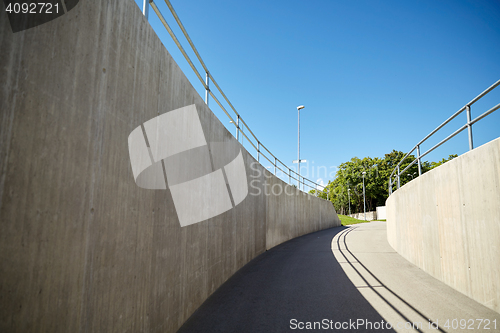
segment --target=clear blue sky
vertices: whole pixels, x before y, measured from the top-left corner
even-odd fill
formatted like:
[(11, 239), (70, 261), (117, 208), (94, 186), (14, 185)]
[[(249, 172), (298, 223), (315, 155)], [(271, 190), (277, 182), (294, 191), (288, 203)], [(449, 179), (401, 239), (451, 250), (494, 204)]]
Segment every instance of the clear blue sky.
[[(279, 158), (290, 166), (297, 157), (297, 106), (303, 104), (306, 108), (301, 111), (301, 156), (315, 166), (325, 166), (330, 169), (355, 157), (382, 157), (394, 149), (407, 152), (420, 140), (460, 108), (500, 78), (500, 1), (393, 1), (275, 0), (271, 1), (199, 0), (170, 0), (210, 71), (235, 107), (259, 139)], [(150, 22), (165, 46), (203, 98), (203, 88), (151, 8)], [(500, 136), (500, 109), (473, 127), (475, 147)], [(463, 154), (469, 149), (466, 131), (425, 157), (430, 161), (436, 161), (451, 154)], [(500, 86), (494, 92), (471, 108), (473, 118), (500, 102)], [(465, 112), (422, 148), (423, 152), (466, 122)], [(185, 48), (189, 48), (164, 2), (157, 0), (158, 6)], [(222, 122), (234, 132), (226, 117), (213, 100), (209, 106)], [(333, 177), (310, 175), (313, 181), (322, 178), (325, 182)], [(135, 0), (141, 9), (143, 0)], [(244, 146), (253, 153), (251, 146)], [(192, 51), (189, 56), (195, 61)]]

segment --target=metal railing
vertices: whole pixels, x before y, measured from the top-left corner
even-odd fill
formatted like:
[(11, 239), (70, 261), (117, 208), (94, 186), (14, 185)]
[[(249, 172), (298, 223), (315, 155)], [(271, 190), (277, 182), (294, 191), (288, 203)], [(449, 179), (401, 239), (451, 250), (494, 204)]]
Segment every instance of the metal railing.
[[(471, 106), (495, 88), (500, 85), (500, 79), (460, 109), (430, 133), (410, 150), (401, 160), (393, 170), (389, 178), (389, 195), (392, 195), (392, 186), (396, 184), (398, 189), (400, 188), (400, 178), (403, 173), (416, 163), (418, 163), (418, 176), (422, 175), (422, 170), (421, 159), (428, 154), (467, 128), (468, 132), (469, 150), (474, 149), (473, 142), (472, 125), (500, 108), (500, 104), (496, 105), (473, 120), (471, 120)], [(420, 148), (421, 144), (423, 143), (443, 127), (464, 111), (466, 111), (467, 119), (466, 123), (454, 132), (444, 139), (422, 154), (421, 155)], [(416, 149), (417, 155), (415, 159), (400, 172), (400, 166), (408, 157)], [(393, 175), (395, 178), (396, 183), (392, 182)]]
[[(307, 187), (316, 190), (316, 195), (319, 194), (318, 188), (322, 188), (321, 192), (325, 190), (325, 186), (310, 180), (302, 176), (297, 172), (288, 167), (265, 147), (258, 139), (241, 116), (236, 110), (215, 80), (205, 64), (174, 9), (169, 0), (164, 0), (178, 25), (195, 54), (205, 73), (205, 80), (196, 68), (178, 39), (158, 8), (154, 0), (143, 0), (143, 13), (148, 19), (148, 3), (155, 12), (177, 46), (205, 89), (205, 103), (208, 105), (210, 95), (224, 112), (236, 128), (236, 138), (239, 142), (240, 133), (243, 146), (243, 136), (256, 151), (258, 163), (262, 157), (269, 161), (274, 168), (274, 173), (277, 177), (277, 170), (288, 176), (288, 183), (292, 186), (292, 178), (300, 189), (300, 184), (302, 184), (302, 192)], [(236, 117), (236, 122), (213, 93), (209, 86), (211, 80), (233, 112)], [(250, 137), (245, 133), (249, 133)]]

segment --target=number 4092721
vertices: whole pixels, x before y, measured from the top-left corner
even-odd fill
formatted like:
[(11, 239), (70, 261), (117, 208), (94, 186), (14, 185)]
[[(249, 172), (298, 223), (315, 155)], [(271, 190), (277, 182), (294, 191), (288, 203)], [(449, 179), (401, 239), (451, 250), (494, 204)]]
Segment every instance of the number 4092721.
[(6, 12), (18, 14), (18, 13), (31, 14), (46, 14), (59, 13), (59, 5), (57, 2), (54, 6), (52, 3), (44, 3), (9, 3), (6, 8)]

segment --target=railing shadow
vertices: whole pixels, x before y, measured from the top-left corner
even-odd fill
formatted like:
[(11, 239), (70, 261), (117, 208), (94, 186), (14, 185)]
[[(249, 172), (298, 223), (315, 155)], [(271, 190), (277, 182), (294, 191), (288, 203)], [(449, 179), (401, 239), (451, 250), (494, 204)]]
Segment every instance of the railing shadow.
[[(346, 241), (346, 236), (357, 228), (354, 226), (342, 231), (336, 241), (339, 251), (350, 266), (364, 282), (367, 286), (370, 289), (385, 303), (395, 312), (404, 319), (406, 323), (412, 323), (415, 321), (409, 318), (385, 297), (379, 292), (379, 288), (383, 288), (420, 316), (426, 322), (435, 322), (434, 320), (424, 314), (392, 290), (385, 284), (374, 274), (369, 270), (367, 266), (360, 261), (349, 248)], [(348, 255), (352, 257), (368, 274), (373, 279), (377, 282), (376, 287), (369, 282), (369, 277), (365, 275), (349, 260)], [(441, 332), (446, 333), (441, 327), (437, 327), (436, 330)], [(423, 332), (420, 328), (416, 327), (411, 328), (419, 332)], [(341, 249), (344, 244), (345, 250)]]
[[(328, 329), (350, 332), (367, 331), (354, 325), (358, 319), (373, 323), (379, 323), (385, 320), (370, 304), (353, 284), (333, 255), (331, 248), (332, 239), (339, 233), (350, 229), (345, 227), (336, 227), (296, 238), (279, 245), (253, 259), (238, 271), (206, 300), (181, 327), (179, 332), (279, 332), (298, 329), (302, 326), (307, 329), (308, 322), (311, 328), (306, 331), (324, 331)], [(393, 329), (380, 329), (379, 331), (393, 332)]]

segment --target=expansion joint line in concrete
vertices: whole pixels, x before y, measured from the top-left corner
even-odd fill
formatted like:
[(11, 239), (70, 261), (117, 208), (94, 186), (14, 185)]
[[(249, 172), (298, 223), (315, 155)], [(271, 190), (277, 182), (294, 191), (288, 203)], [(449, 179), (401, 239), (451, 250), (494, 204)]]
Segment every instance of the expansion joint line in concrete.
[(226, 172), (224, 168), (221, 168), (221, 169), (224, 179), (227, 189), (231, 203), (233, 208), (236, 206), (232, 191), (231, 190), (228, 179)]
[(67, 9), (66, 6), (65, 1), (60, 1), (61, 4), (64, 12), (66, 14), (67, 13)]

